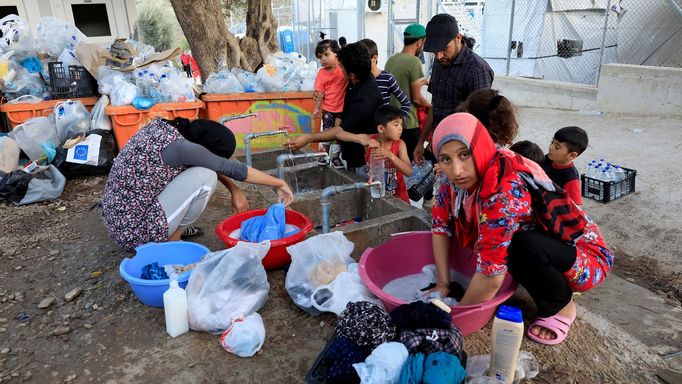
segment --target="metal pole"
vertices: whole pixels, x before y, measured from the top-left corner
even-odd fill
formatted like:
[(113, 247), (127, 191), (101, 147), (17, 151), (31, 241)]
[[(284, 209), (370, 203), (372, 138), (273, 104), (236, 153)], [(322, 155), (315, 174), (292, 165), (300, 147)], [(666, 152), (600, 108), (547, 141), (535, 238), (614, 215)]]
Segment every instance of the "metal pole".
[(610, 12), (610, 6), (611, 0), (608, 0), (605, 12), (604, 23), (603, 27), (602, 40), (600, 51), (599, 65), (598, 65), (596, 81), (596, 86), (598, 86), (602, 63), (604, 54), (605, 46), (605, 42), (608, 24), (608, 20)]
[(311, 4), (313, 0), (308, 0), (307, 3), (307, 42), (306, 40), (307, 57), (309, 58), (311, 57), (310, 53), (311, 31)]
[(508, 50), (507, 54), (506, 65), (505, 76), (509, 76), (510, 65), (511, 59), (511, 54), (512, 48), (511, 46), (513, 29), (515, 13), (515, 0), (512, 0), (511, 10), (511, 14), (509, 30), (508, 39)]
[(357, 15), (357, 31), (358, 35), (357, 40), (360, 40), (364, 38), (364, 25), (365, 1), (361, 0), (357, 0), (356, 4), (357, 10), (356, 9)]
[(677, 11), (680, 16), (682, 16), (682, 7), (674, 0), (667, 0), (668, 3)]
[(386, 57), (387, 59), (392, 56), (395, 49), (394, 44), (394, 31), (395, 29), (393, 13), (393, 0), (388, 0), (387, 6), (388, 22), (388, 26), (387, 53)]

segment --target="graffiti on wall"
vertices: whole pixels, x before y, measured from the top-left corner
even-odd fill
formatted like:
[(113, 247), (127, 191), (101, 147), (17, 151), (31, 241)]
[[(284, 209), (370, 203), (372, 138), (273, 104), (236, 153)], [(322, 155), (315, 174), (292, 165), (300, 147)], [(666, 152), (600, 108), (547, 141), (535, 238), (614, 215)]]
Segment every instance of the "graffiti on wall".
[[(225, 113), (221, 118), (242, 114), (255, 113), (256, 116), (242, 119), (229, 121), (225, 123), (237, 137), (238, 148), (243, 148), (243, 141), (244, 135), (250, 132), (262, 132), (285, 129), (293, 136), (313, 132), (313, 120), (311, 116), (312, 104), (312, 99), (308, 100), (298, 100), (294, 103), (287, 103), (282, 100), (254, 100), (247, 109), (238, 113)], [(272, 148), (281, 146), (286, 139), (279, 135), (258, 138), (252, 141), (252, 148)]]

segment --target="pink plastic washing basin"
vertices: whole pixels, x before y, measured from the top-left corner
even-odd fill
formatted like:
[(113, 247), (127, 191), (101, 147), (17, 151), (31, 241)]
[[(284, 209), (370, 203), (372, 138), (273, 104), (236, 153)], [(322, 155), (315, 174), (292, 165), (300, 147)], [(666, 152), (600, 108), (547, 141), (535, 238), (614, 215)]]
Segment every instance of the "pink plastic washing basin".
[[(369, 248), (362, 254), (359, 264), (359, 272), (362, 280), (369, 290), (381, 300), (389, 312), (406, 302), (386, 293), (382, 289), (388, 282), (403, 276), (420, 273), (424, 265), (434, 264), (432, 249), (431, 232), (411, 232), (396, 236), (387, 242), (375, 248)], [(481, 329), (489, 321), (498, 305), (512, 296), (516, 288), (516, 284), (508, 273), (501, 288), (493, 299), (477, 305), (459, 306), (452, 307), (452, 321), (461, 331), (465, 336)], [(476, 259), (471, 250), (460, 247), (454, 240), (450, 247), (450, 256), (451, 268), (469, 277), (474, 275), (476, 268)]]

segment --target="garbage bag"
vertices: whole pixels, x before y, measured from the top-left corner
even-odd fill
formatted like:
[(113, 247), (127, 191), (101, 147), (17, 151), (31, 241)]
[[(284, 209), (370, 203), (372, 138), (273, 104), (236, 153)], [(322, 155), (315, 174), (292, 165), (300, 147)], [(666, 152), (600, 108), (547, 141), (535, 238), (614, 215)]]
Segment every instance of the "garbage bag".
[(138, 96), (139, 91), (136, 85), (130, 83), (124, 82), (118, 82), (113, 85), (113, 88), (110, 95), (111, 105), (118, 106), (132, 104), (134, 99)]
[(44, 152), (40, 144), (48, 143), (56, 147), (60, 144), (55, 128), (47, 117), (38, 117), (30, 119), (18, 126), (8, 133), (8, 136), (15, 140), (19, 146), (29, 158), (32, 161), (38, 160)]
[(285, 288), (287, 292), (297, 306), (310, 314), (317, 315), (321, 313), (312, 303), (312, 295), (319, 286), (327, 284), (334, 280), (339, 273), (347, 270), (347, 266), (355, 261), (350, 257), (355, 245), (346, 239), (345, 235), (340, 230), (326, 234), (322, 234), (312, 237), (302, 242), (287, 247), (287, 251), (291, 256), (292, 261), (285, 278)]
[(46, 52), (50, 57), (57, 58), (65, 49), (69, 49), (73, 50), (79, 42), (85, 40), (85, 35), (74, 25), (52, 16), (46, 16), (41, 19), (37, 27), (37, 34), (36, 45), (38, 50)]
[[(51, 163), (57, 167), (67, 179), (108, 174), (113, 164), (116, 153), (116, 147), (113, 135), (111, 131), (97, 129), (89, 131), (86, 139), (86, 143), (90, 141), (90, 136), (100, 137), (97, 149), (91, 146), (84, 148), (77, 148), (80, 143), (70, 149), (58, 148), (56, 159)], [(67, 160), (69, 150), (76, 152), (80, 152), (77, 157), (75, 152), (73, 158), (79, 157), (77, 163), (72, 160)], [(87, 149), (87, 153), (82, 152)]]
[(235, 76), (244, 89), (245, 92), (265, 92), (265, 89), (262, 84), (258, 76), (252, 72), (248, 72), (238, 68), (234, 67), (231, 71)]
[(37, 53), (33, 37), (31, 31), (31, 26), (26, 20), (14, 14), (10, 14), (0, 19), (0, 30), (2, 37), (0, 40), (0, 51), (6, 52), (9, 51), (14, 51), (14, 55), (19, 59), (29, 56), (33, 56)]
[(285, 218), (286, 215), (284, 203), (276, 203), (269, 207), (265, 215), (253, 217), (242, 222), (241, 225), (241, 239), (250, 242), (259, 242), (267, 240), (275, 240), (293, 235), (301, 230), (295, 229), (291, 231), (287, 232)]
[(3, 135), (0, 139), (0, 171), (7, 173), (14, 171), (18, 168), (18, 164), (20, 152), (20, 148), (14, 139)]
[(233, 74), (227, 70), (222, 70), (216, 73), (211, 73), (205, 83), (204, 88), (204, 92), (212, 94), (239, 93), (244, 92), (244, 88)]
[(18, 170), (5, 174), (0, 180), (0, 199), (4, 199), (18, 205), (24, 205), (37, 202), (56, 199), (61, 196), (66, 182), (65, 177), (52, 165), (45, 167), (41, 167), (32, 173), (27, 173), (22, 170)]
[(92, 110), (90, 114), (91, 118), (90, 129), (93, 130), (98, 129), (110, 131), (112, 129), (110, 120), (109, 116), (105, 113), (105, 109), (108, 104), (109, 106), (109, 97), (106, 95), (102, 95), (102, 96), (95, 105)]
[(188, 79), (175, 68), (168, 68), (164, 67), (161, 76), (160, 86), (161, 88), (161, 94), (168, 98), (163, 102), (190, 102), (195, 100), (195, 95), (191, 84), (186, 80)]
[(311, 299), (313, 307), (322, 312), (333, 312), (338, 316), (345, 310), (348, 303), (353, 302), (364, 301), (374, 303), (383, 309), (383, 303), (369, 291), (362, 281), (357, 271), (357, 263), (353, 263), (348, 266), (348, 271), (339, 273), (333, 281), (329, 284), (320, 286), (314, 290)]
[(186, 288), (188, 304), (188, 311), (190, 328), (197, 331), (216, 332), (221, 333), (229, 327), (235, 319), (241, 316), (247, 316), (259, 310), (266, 303), (270, 287), (267, 278), (262, 262), (270, 247), (270, 242), (256, 243), (239, 242), (235, 247), (207, 255), (193, 270)]
[(97, 71), (97, 75), (98, 89), (101, 94), (106, 95), (111, 95), (115, 87), (120, 83), (127, 83), (129, 79), (129, 75), (123, 72), (117, 71), (109, 67), (105, 66), (100, 66)]
[(241, 357), (250, 357), (257, 353), (261, 348), (265, 339), (265, 330), (262, 318), (257, 312), (245, 317), (241, 316), (234, 320), (229, 328), (221, 335), (220, 340), (222, 347), (229, 352)]
[(90, 128), (90, 113), (81, 102), (82, 101), (69, 99), (63, 102), (55, 104), (53, 112), (50, 117), (54, 124), (60, 144), (63, 144), (68, 138), (82, 133), (86, 133)]
[(42, 96), (45, 90), (45, 84), (41, 79), (39, 73), (30, 73), (23, 66), (18, 66), (14, 69), (15, 73), (14, 78), (10, 81), (5, 82), (3, 89), (8, 99), (14, 99), (24, 95), (30, 95), (40, 97)]

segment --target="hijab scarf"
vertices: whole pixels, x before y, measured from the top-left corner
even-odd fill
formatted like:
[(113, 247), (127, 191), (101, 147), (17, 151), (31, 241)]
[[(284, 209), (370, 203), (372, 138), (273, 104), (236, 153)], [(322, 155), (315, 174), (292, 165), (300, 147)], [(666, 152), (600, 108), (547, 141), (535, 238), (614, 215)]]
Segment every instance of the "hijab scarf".
[(499, 192), (501, 182), (506, 179), (512, 177), (514, 172), (521, 172), (526, 174), (537, 184), (550, 191), (554, 191), (553, 183), (538, 164), (506, 149), (498, 149), (483, 124), (472, 115), (468, 113), (456, 113), (447, 117), (440, 122), (433, 135), (433, 143), (437, 149), (436, 153), (437, 157), (443, 145), (448, 142), (454, 140), (460, 141), (471, 151), (479, 181), (478, 186), (471, 192), (451, 187), (452, 212), (455, 218), (455, 227), (457, 235), (463, 246), (473, 247), (478, 239), (478, 215), (481, 210), (481, 202)]
[(234, 153), (236, 146), (236, 140), (234, 134), (224, 125), (214, 121), (205, 119), (198, 119), (190, 122), (187, 118), (178, 117), (172, 120), (164, 120), (169, 124), (175, 127), (185, 139), (197, 144), (201, 145), (216, 155), (229, 159)]

